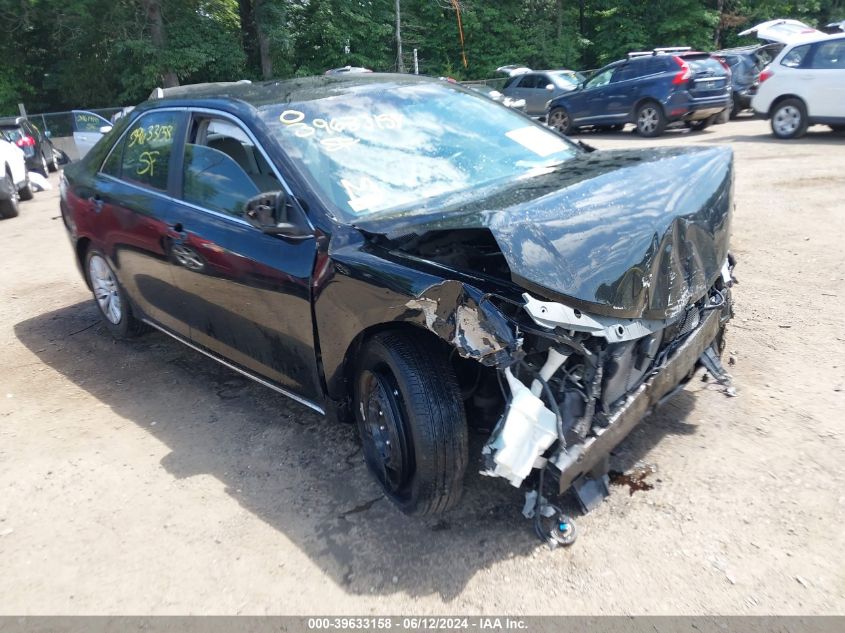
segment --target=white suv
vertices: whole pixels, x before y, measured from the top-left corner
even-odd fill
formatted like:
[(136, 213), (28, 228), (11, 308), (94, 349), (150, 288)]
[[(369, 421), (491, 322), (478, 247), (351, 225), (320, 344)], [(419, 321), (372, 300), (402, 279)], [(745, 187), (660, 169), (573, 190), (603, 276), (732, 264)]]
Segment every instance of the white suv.
[(33, 198), (33, 193), (25, 163), (24, 152), (14, 144), (10, 142), (0, 132), (0, 219), (18, 216), (18, 203), (20, 199), (27, 200)]
[(827, 124), (836, 131), (845, 131), (845, 34), (816, 36), (791, 43), (760, 73), (758, 93), (752, 98), (752, 107), (757, 115), (771, 119), (771, 125), (774, 135), (782, 139), (797, 138), (803, 135), (810, 124)]

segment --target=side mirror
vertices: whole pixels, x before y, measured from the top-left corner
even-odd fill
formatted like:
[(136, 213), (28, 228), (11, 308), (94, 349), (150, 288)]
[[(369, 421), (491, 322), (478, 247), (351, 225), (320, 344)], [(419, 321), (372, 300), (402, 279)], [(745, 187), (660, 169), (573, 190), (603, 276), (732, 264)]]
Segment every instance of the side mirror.
[(50, 139), (52, 135), (50, 130), (45, 130), (44, 134), (46, 138)]
[(545, 86), (545, 88), (546, 90), (551, 92), (555, 90), (555, 88), (554, 84), (550, 83)]
[(252, 225), (267, 234), (294, 237), (303, 237), (311, 234), (301, 226), (291, 221), (291, 211), (293, 207), (286, 193), (282, 191), (272, 191), (259, 194), (251, 198), (245, 203), (244, 212), (245, 219)]
[(104, 125), (99, 128), (99, 133), (104, 134), (106, 134), (112, 130), (112, 126), (110, 125)]

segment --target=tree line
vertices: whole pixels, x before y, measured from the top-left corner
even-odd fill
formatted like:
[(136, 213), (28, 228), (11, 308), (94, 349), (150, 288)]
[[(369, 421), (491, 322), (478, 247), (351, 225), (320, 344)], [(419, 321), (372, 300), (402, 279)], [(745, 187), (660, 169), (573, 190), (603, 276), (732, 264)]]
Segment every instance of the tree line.
[(380, 71), (414, 72), (414, 49), (421, 74), (468, 79), (491, 78), (500, 64), (517, 63), (537, 68), (593, 69), (630, 51), (668, 45), (686, 45), (705, 50), (753, 42), (736, 34), (756, 22), (782, 17), (798, 18), (814, 26), (845, 18), (845, 0), (0, 0), (0, 113), (13, 114), (22, 101), (31, 113), (130, 104), (144, 100), (154, 87), (198, 82), (307, 76), (344, 65), (361, 66)]

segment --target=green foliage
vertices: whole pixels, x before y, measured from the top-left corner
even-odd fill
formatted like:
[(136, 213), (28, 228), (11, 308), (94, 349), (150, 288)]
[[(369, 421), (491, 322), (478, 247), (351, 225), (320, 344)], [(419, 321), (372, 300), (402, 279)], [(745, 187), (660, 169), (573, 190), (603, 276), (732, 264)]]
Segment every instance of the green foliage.
[[(0, 0), (0, 113), (15, 113), (20, 101), (32, 112), (139, 103), (171, 72), (183, 83), (261, 77), (255, 34), (266, 37), (274, 77), (320, 74), (329, 68), (350, 64), (388, 72), (397, 69), (394, 34), (395, 0), (159, 0), (164, 34), (163, 45), (153, 43), (150, 17), (145, 9), (152, 0)], [(756, 22), (779, 17), (793, 17), (815, 25), (845, 18), (845, 0), (486, 0), (460, 0), (467, 66), (463, 64), (456, 13), (450, 0), (401, 0), (402, 33), (405, 67), (413, 70), (413, 48), (418, 49), (421, 74), (469, 79), (495, 77), (495, 67), (515, 62), (537, 68), (593, 69), (634, 50), (675, 44), (710, 50), (717, 40), (724, 46), (753, 42), (736, 34)], [(246, 28), (241, 22), (245, 8), (255, 21)]]

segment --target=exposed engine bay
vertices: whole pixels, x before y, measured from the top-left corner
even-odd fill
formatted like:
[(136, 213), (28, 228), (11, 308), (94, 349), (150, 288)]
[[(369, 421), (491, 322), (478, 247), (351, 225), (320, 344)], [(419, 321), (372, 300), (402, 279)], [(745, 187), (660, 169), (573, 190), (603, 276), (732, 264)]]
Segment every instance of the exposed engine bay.
[[(724, 323), (732, 316), (731, 295), (733, 260), (726, 261), (721, 276), (706, 295), (666, 321), (616, 319), (586, 314), (557, 302), (543, 302), (526, 293), (524, 310), (539, 328), (524, 333), (523, 358), (499, 371), (507, 405), (483, 450), (484, 475), (506, 478), (513, 486), (520, 487), (535, 470), (540, 473), (539, 484), (531, 499), (536, 507), (529, 509), (540, 537), (553, 544), (566, 542), (560, 530), (575, 528), (568, 517), (560, 518), (550, 533), (538, 521), (560, 513), (543, 498), (542, 473), (550, 470), (559, 480), (560, 493), (574, 485), (585, 510), (594, 507), (597, 488), (586, 480), (599, 480), (607, 473), (607, 454), (595, 441), (610, 430), (621, 440), (647, 412), (682, 388), (700, 364), (705, 366), (719, 382), (729, 385), (729, 377), (718, 361)], [(663, 377), (664, 388), (650, 398), (644, 396), (646, 384), (675, 362), (675, 375)], [(678, 354), (685, 345), (695, 350), (691, 356)], [(699, 338), (698, 348), (690, 344), (693, 338)]]

